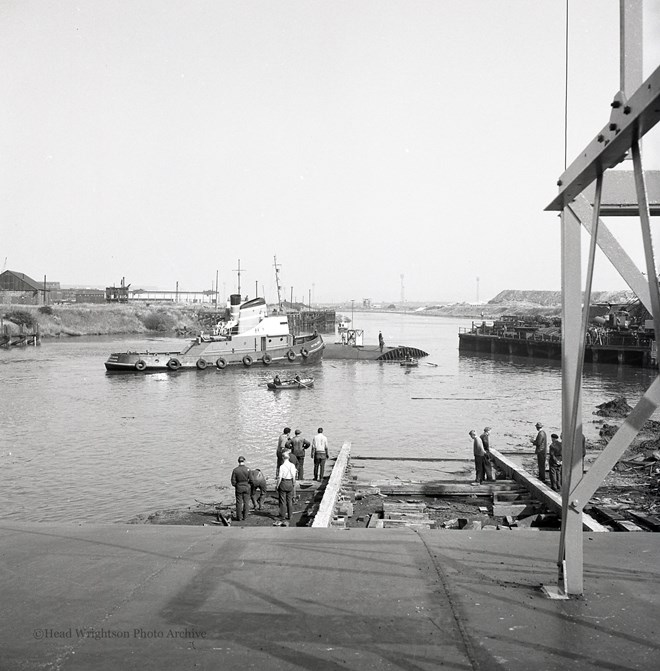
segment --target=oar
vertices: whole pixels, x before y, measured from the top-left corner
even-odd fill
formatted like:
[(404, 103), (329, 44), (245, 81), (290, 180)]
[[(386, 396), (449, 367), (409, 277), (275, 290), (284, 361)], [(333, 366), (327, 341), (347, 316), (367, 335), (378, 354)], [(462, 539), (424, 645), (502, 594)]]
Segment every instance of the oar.
[(426, 364), (427, 365), (435, 367), (438, 367), (438, 364), (431, 362), (425, 362)]

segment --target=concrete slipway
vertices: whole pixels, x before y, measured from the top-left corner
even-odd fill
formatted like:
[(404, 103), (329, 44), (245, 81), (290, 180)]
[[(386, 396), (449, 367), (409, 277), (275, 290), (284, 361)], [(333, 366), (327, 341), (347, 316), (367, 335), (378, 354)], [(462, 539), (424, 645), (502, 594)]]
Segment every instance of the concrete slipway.
[(585, 534), (585, 599), (568, 601), (548, 601), (538, 590), (540, 583), (556, 584), (557, 533), (516, 531), (436, 531), (349, 529), (242, 528), (128, 525), (45, 525), (0, 522), (0, 669), (106, 670), (151, 669), (384, 669), (425, 670), (440, 669), (652, 669), (660, 663), (658, 622), (660, 598), (660, 534)]

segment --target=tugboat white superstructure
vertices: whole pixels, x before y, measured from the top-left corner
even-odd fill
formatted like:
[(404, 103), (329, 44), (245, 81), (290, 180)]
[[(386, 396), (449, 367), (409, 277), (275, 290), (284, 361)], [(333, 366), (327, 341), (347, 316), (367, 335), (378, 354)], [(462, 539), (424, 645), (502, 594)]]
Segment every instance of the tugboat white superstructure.
[(268, 316), (265, 299), (257, 298), (242, 302), (239, 294), (230, 295), (230, 305), (226, 319), (221, 320), (210, 334), (201, 333), (184, 349), (178, 352), (128, 352), (111, 354), (105, 364), (107, 371), (139, 372), (153, 370), (167, 370), (176, 371), (183, 368), (194, 368), (202, 370), (212, 366), (222, 369), (232, 365), (247, 367), (254, 365), (310, 364), (321, 360), (325, 346), (322, 337), (317, 334), (294, 336), (290, 331), (286, 314)]

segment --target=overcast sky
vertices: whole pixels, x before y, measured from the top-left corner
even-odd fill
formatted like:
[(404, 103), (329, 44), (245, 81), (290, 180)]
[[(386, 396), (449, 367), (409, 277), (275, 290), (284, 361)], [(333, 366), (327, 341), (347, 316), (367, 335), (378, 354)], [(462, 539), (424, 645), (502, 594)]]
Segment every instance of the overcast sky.
[[(192, 290), (211, 289), (218, 270), (220, 291), (235, 291), (238, 259), (243, 267), (242, 292), (254, 296), (256, 282), (269, 301), (275, 300), (273, 258), (277, 254), (286, 294), (317, 301), (400, 301), (403, 287), (407, 301), (476, 300), (488, 300), (503, 289), (560, 289), (559, 228), (557, 214), (542, 211), (557, 192), (556, 182), (564, 167), (565, 5), (564, 0), (472, 0), (236, 1), (0, 0), (0, 264), (39, 280), (101, 286), (118, 284), (123, 276), (134, 287)], [(569, 164), (608, 121), (611, 101), (619, 86), (619, 0), (570, 0), (568, 150)], [(660, 1), (645, 2), (645, 78), (660, 64)], [(593, 289), (617, 289), (625, 286), (602, 257)], [(657, 127), (644, 143), (645, 168), (660, 168), (660, 138)], [(626, 226), (631, 252), (638, 258), (638, 226)]]

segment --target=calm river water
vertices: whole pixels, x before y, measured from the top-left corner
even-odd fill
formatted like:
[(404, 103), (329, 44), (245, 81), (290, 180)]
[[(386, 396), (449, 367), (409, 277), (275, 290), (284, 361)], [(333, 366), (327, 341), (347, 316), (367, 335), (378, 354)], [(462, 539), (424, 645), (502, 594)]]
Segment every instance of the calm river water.
[[(412, 315), (355, 313), (355, 327), (365, 330), (365, 343), (376, 344), (381, 329), (387, 344), (411, 344), (430, 352), (417, 369), (405, 369), (396, 364), (327, 360), (308, 370), (315, 379), (314, 389), (272, 393), (264, 387), (277, 368), (230, 369), (149, 374), (106, 374), (103, 363), (110, 352), (131, 349), (181, 349), (183, 340), (170, 338), (97, 337), (44, 340), (42, 347), (0, 352), (0, 518), (33, 521), (126, 521), (139, 514), (218, 499), (229, 488), (229, 476), (239, 454), (245, 455), (250, 465), (273, 475), (276, 440), (283, 427), (300, 428), (308, 438), (322, 425), (334, 454), (344, 441), (351, 441), (353, 455), (444, 456), (472, 458), (468, 429), (492, 425), (492, 445), (500, 448), (528, 446), (537, 420), (553, 431), (560, 427), (561, 380), (559, 362), (458, 354), (458, 328), (471, 324), (469, 320)], [(591, 414), (597, 404), (621, 394), (636, 402), (651, 382), (653, 373), (640, 369), (601, 365), (586, 370), (584, 394), (585, 432), (590, 439), (598, 432)], [(414, 478), (453, 477), (470, 463), (451, 462), (450, 466), (416, 462), (383, 463), (365, 460), (361, 476)]]

